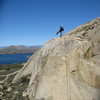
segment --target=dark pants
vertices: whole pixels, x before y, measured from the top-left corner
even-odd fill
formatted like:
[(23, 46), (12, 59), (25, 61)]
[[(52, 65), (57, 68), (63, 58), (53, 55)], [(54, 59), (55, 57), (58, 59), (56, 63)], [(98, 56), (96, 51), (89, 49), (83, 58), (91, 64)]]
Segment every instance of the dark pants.
[(62, 36), (62, 32), (60, 31), (59, 30), (56, 34), (56, 35), (60, 33), (60, 39)]
[(60, 39), (62, 36), (62, 32), (60, 32)]

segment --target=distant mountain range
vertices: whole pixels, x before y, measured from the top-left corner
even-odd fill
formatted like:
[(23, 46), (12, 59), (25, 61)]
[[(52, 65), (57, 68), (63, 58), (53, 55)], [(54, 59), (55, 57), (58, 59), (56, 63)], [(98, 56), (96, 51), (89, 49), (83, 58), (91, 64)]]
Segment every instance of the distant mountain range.
[(14, 54), (27, 53), (33, 53), (42, 47), (43, 46), (38, 45), (40, 46), (28, 46), (21, 45), (17, 46), (10, 46), (0, 47), (0, 54)]

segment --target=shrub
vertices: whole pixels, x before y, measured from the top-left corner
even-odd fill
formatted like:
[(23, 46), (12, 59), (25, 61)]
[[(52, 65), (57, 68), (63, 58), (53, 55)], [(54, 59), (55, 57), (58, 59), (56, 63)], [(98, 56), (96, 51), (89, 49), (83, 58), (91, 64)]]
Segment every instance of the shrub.
[(8, 67), (5, 68), (6, 71), (9, 71), (10, 69), (9, 65)]

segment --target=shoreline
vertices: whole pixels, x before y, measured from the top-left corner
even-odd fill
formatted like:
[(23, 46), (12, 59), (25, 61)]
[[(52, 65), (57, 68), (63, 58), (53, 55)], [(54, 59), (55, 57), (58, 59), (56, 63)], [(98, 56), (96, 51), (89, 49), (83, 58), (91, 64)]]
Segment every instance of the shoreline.
[(0, 54), (0, 65), (4, 65), (17, 64), (24, 63), (34, 54), (32, 53), (26, 53), (22, 54)]
[(0, 53), (0, 55), (8, 55), (19, 54), (33, 54), (35, 52), (31, 53)]

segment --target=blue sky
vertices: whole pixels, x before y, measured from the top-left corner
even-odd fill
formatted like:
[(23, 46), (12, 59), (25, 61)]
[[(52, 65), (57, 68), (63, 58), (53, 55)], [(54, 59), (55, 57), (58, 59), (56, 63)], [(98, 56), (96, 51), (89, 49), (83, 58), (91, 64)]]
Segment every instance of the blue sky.
[(59, 25), (62, 24), (65, 29), (65, 33), (66, 33), (70, 31), (74, 28), (78, 26), (96, 18), (96, 17), (100, 17), (100, 0), (0, 0), (0, 46), (17, 45), (40, 45), (45, 43), (46, 41), (55, 37), (58, 37), (54, 34), (59, 30)]

